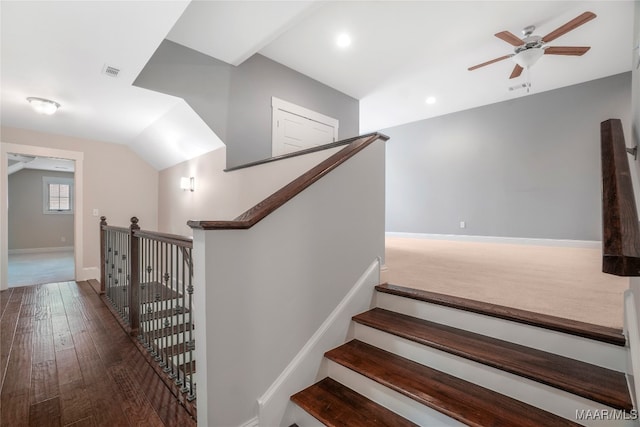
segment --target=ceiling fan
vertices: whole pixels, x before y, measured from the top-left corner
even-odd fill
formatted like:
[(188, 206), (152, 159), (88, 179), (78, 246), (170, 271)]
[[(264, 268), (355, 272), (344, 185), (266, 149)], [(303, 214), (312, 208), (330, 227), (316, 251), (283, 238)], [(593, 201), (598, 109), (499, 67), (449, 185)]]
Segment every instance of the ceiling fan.
[(543, 37), (532, 34), (535, 30), (535, 26), (531, 26), (525, 27), (522, 31), (523, 37), (522, 39), (508, 31), (498, 32), (495, 36), (514, 46), (514, 52), (468, 68), (471, 71), (503, 60), (508, 58), (512, 58), (516, 64), (509, 78), (512, 79), (520, 76), (524, 68), (532, 66), (543, 54), (554, 55), (583, 56), (591, 47), (582, 47), (572, 46), (568, 47), (558, 46), (547, 46), (546, 44), (584, 24), (597, 17), (594, 13), (587, 11), (561, 26), (550, 33)]

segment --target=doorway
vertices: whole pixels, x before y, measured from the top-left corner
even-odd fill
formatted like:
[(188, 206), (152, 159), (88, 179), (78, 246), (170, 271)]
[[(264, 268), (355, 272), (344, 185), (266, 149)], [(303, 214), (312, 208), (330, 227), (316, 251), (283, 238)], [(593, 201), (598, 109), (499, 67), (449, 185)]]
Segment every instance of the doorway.
[(8, 174), (8, 286), (13, 287), (75, 280), (74, 251), (74, 176), (75, 164), (74, 160), (31, 156), (8, 152), (7, 176)]
[(72, 247), (74, 272), (73, 280), (79, 281), (94, 277), (93, 269), (86, 269), (83, 265), (83, 223), (82, 219), (83, 207), (83, 161), (84, 153), (80, 152), (30, 145), (7, 143), (1, 142), (0, 147), (0, 194), (3, 194), (0, 198), (0, 290), (8, 289), (8, 264), (9, 234), (8, 225), (9, 221), (8, 214), (8, 187), (9, 175), (8, 171), (9, 159), (9, 154), (58, 159), (65, 159), (74, 163), (74, 176), (72, 192), (73, 218), (73, 232), (72, 241), (62, 242)]

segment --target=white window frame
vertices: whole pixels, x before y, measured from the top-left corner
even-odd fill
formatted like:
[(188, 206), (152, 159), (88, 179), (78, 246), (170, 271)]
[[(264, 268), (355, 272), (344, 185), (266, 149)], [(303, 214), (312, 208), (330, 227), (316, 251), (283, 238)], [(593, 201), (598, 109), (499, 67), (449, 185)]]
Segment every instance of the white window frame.
[[(57, 177), (43, 176), (43, 213), (46, 214), (60, 215), (73, 214), (74, 212), (74, 179), (72, 178)], [(49, 184), (61, 184), (69, 186), (69, 196), (70, 210), (49, 210)]]

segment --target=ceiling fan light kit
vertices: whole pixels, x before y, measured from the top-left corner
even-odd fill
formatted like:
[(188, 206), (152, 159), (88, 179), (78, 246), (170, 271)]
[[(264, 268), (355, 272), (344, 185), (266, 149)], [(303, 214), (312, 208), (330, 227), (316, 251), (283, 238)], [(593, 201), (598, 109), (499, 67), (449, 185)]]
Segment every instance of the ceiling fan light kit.
[(512, 54), (493, 59), (467, 69), (471, 71), (511, 57), (516, 64), (509, 78), (512, 79), (520, 76), (523, 70), (531, 67), (545, 54), (569, 56), (583, 56), (591, 47), (580, 47), (576, 46), (562, 47), (547, 46), (548, 43), (597, 17), (594, 13), (587, 11), (561, 26), (550, 33), (543, 37), (532, 34), (535, 30), (535, 26), (527, 26), (522, 30), (523, 38), (520, 38), (508, 31), (503, 31), (495, 34), (495, 36), (515, 47)]

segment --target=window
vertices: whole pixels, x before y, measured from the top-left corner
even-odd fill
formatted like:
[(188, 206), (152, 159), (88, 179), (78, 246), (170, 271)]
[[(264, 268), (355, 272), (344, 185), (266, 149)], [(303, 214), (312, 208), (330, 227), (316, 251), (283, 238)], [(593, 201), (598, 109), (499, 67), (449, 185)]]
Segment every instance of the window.
[(69, 178), (43, 177), (43, 178), (43, 212), (46, 214), (73, 214), (73, 178)]

